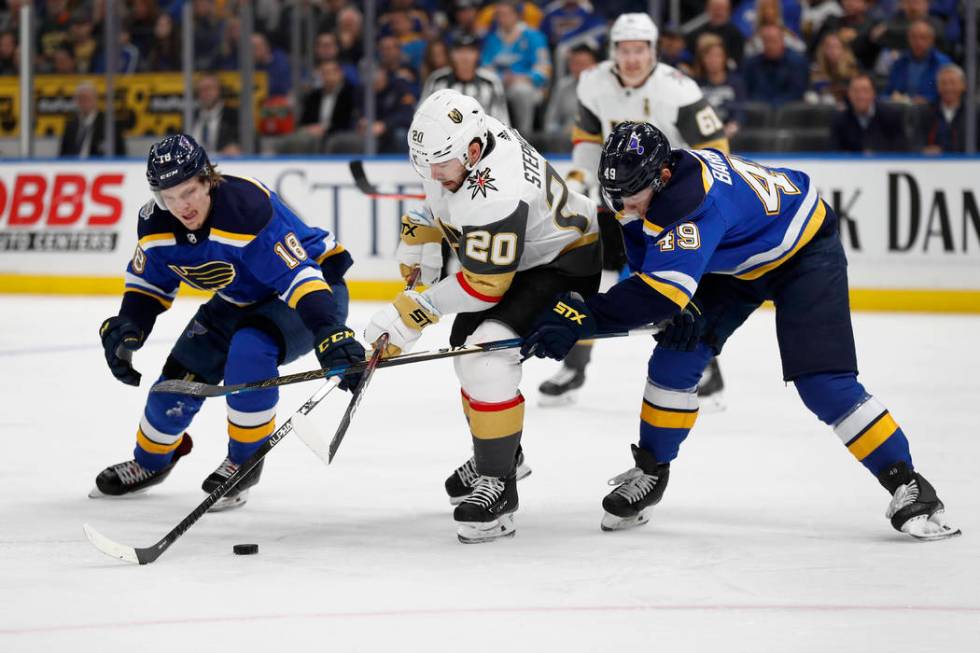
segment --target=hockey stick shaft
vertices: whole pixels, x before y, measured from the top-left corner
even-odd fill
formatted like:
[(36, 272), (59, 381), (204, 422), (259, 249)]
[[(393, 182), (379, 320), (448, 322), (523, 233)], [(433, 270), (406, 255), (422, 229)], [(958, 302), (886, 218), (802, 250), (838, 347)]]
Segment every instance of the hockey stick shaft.
[[(151, 547), (137, 548), (119, 544), (102, 535), (88, 524), (83, 526), (86, 535), (90, 541), (106, 555), (142, 565), (150, 564), (157, 559), (188, 530), (217, 502), (257, 466), (262, 460), (293, 428), (291, 418), (283, 424), (260, 446), (256, 452), (222, 483), (216, 488), (190, 513), (168, 533)], [(298, 409), (297, 414), (307, 416), (337, 385), (339, 379), (332, 379), (319, 389)]]
[(387, 193), (383, 192), (368, 180), (362, 161), (358, 160), (351, 160), (349, 163), (349, 168), (355, 184), (359, 190), (370, 198), (375, 199), (404, 200), (421, 200), (425, 199), (425, 194)]
[[(325, 370), (319, 369), (271, 378), (266, 380), (229, 386), (208, 384), (194, 381), (172, 380), (161, 381), (151, 388), (150, 392), (165, 392), (200, 397), (216, 397), (310, 381), (362, 370), (367, 367), (367, 361)], [(506, 339), (456, 347), (449, 347), (429, 351), (410, 353), (383, 359), (378, 364), (379, 368), (393, 367), (416, 363), (520, 347), (524, 343), (522, 338)], [(656, 327), (647, 326), (625, 331), (620, 331), (594, 334), (590, 339), (604, 339), (640, 335), (648, 335), (657, 332)]]

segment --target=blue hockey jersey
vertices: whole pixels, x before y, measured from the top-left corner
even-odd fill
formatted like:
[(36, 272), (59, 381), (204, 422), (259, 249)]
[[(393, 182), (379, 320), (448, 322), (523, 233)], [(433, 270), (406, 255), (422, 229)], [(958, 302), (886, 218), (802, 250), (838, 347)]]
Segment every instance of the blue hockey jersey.
[(744, 280), (755, 280), (787, 261), (815, 236), (831, 215), (805, 173), (787, 168), (772, 168), (712, 149), (675, 151), (676, 163), (671, 180), (652, 200), (645, 217), (617, 215), (622, 225), (628, 260), (634, 275), (604, 294), (589, 299), (601, 330), (616, 329), (661, 321), (687, 305), (704, 273), (728, 274)]
[[(194, 288), (217, 293), (222, 299), (243, 307), (276, 296), (294, 309), (302, 298), (316, 291), (330, 289), (329, 283), (339, 281), (353, 260), (329, 232), (307, 225), (273, 192), (254, 179), (226, 176), (211, 192), (212, 204), (208, 218), (200, 229), (191, 232), (174, 216), (151, 201), (141, 209), (138, 227), (138, 245), (125, 273), (125, 291), (120, 314), (130, 315), (148, 331), (157, 315), (171, 306), (181, 281)], [(321, 315), (319, 321), (329, 321), (333, 316)]]

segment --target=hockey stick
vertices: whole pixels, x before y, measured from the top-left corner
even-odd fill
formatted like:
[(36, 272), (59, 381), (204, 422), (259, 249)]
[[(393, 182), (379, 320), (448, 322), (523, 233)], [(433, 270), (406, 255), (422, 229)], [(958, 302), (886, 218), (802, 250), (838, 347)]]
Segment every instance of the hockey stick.
[[(315, 380), (327, 377), (337, 376), (366, 369), (368, 362), (360, 362), (327, 370), (317, 369), (258, 381), (227, 386), (208, 384), (201, 382), (178, 380), (164, 380), (151, 387), (150, 392), (165, 392), (200, 397), (216, 397)], [(378, 364), (379, 368), (393, 367), (415, 363), (520, 347), (523, 343), (523, 338), (512, 338), (488, 342), (399, 355), (381, 360)], [(657, 327), (650, 325), (630, 330), (594, 334), (590, 339), (602, 339), (652, 334), (658, 331)]]
[(426, 196), (423, 194), (411, 194), (387, 193), (383, 192), (370, 182), (367, 177), (362, 161), (358, 160), (351, 160), (349, 163), (349, 168), (355, 184), (359, 190), (370, 198), (375, 199), (406, 200), (424, 200)]
[[(188, 515), (161, 539), (150, 547), (136, 548), (118, 543), (101, 534), (89, 524), (84, 524), (83, 528), (86, 536), (93, 545), (108, 556), (136, 564), (144, 565), (152, 563), (161, 555), (214, 505), (219, 500), (227, 494), (236, 484), (256, 467), (261, 461), (293, 428), (292, 417), (283, 424), (259, 447), (257, 451), (230, 476), (216, 488)], [(340, 379), (332, 378), (314, 393), (307, 402), (300, 407), (296, 415), (307, 416), (338, 384)]]

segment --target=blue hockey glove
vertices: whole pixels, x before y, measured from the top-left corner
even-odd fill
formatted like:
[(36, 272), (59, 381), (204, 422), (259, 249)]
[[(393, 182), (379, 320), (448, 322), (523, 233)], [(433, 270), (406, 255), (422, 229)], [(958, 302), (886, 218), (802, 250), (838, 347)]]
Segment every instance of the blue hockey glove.
[(142, 346), (145, 336), (142, 331), (134, 321), (126, 316), (119, 315), (106, 319), (102, 324), (99, 332), (108, 366), (114, 377), (125, 384), (136, 386), (140, 384), (141, 374), (133, 368), (131, 360), (133, 352), (137, 350)]
[(704, 330), (704, 319), (699, 306), (693, 300), (688, 303), (686, 307), (669, 319), (660, 324), (661, 330), (653, 336), (659, 345), (669, 350), (691, 352), (696, 349)]
[[(315, 352), (322, 369), (326, 370), (345, 365), (361, 362), (365, 361), (365, 348), (355, 339), (354, 332), (344, 325), (335, 325), (318, 329), (315, 335)], [(359, 384), (362, 372), (343, 374), (339, 387), (343, 390), (351, 390)]]
[(590, 310), (579, 293), (569, 293), (560, 297), (556, 304), (544, 313), (525, 339), (521, 349), (522, 357), (527, 358), (532, 355), (542, 358), (548, 357), (558, 360), (564, 359), (578, 340), (590, 338), (596, 331), (596, 324)]

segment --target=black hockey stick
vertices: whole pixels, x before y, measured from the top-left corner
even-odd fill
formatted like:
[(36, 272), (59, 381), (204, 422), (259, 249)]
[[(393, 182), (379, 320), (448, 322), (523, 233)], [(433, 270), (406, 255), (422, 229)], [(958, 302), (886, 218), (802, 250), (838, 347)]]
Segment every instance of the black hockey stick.
[[(159, 382), (150, 388), (150, 392), (165, 392), (206, 398), (223, 396), (320, 379), (326, 377), (338, 376), (366, 369), (367, 365), (366, 361), (324, 370), (319, 369), (282, 376), (254, 382), (231, 385), (214, 385), (201, 382), (178, 380), (167, 380)], [(482, 343), (404, 354), (383, 359), (378, 364), (379, 368), (393, 367), (415, 363), (520, 347), (523, 343), (523, 338), (512, 338)], [(601, 339), (652, 334), (659, 330), (654, 326), (644, 326), (636, 329), (594, 334), (591, 339)]]
[(351, 160), (349, 163), (349, 168), (355, 184), (360, 191), (369, 197), (373, 199), (410, 200), (421, 200), (425, 199), (425, 194), (387, 193), (383, 192), (368, 180), (362, 161), (358, 160)]
[(337, 451), (349, 428), (354, 413), (358, 407), (365, 390), (378, 366), (387, 347), (389, 338), (388, 334), (384, 332), (375, 344), (375, 350), (368, 361), (362, 376), (357, 386), (353, 391), (353, 395), (337, 429), (329, 444), (327, 463), (332, 463)]
[[(200, 504), (167, 534), (152, 546), (144, 548), (137, 548), (117, 543), (98, 532), (95, 528), (88, 524), (83, 525), (84, 532), (91, 543), (108, 556), (136, 564), (144, 565), (152, 563), (161, 555), (214, 505), (219, 500), (223, 497), (243, 478), (254, 469), (269, 452), (287, 435), (293, 430), (292, 416), (270, 436), (249, 459), (244, 462), (237, 470), (207, 496), (204, 501)], [(295, 415), (307, 416), (337, 385), (340, 379), (331, 378), (329, 382), (319, 389), (299, 409)]]

